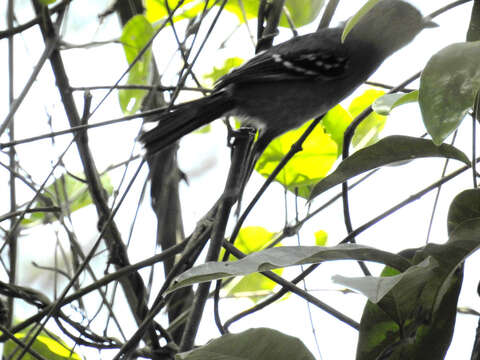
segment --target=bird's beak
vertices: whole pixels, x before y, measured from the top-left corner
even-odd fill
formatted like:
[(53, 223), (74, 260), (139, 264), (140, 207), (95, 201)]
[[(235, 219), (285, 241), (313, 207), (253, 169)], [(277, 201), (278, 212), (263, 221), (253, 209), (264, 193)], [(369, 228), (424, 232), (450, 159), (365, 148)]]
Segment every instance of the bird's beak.
[(428, 16), (423, 19), (423, 28), (434, 28), (439, 27), (439, 25), (433, 21), (431, 17), (429, 16)]

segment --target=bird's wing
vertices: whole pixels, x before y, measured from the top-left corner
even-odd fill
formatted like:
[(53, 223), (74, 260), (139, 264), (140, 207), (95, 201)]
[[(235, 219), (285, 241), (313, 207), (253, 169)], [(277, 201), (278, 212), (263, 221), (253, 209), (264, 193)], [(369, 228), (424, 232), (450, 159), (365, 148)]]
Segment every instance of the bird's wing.
[(242, 66), (232, 71), (220, 79), (216, 86), (218, 90), (231, 84), (251, 82), (276, 81), (294, 79), (302, 79), (316, 77), (326, 78), (330, 79), (340, 77), (347, 71), (349, 63), (348, 55), (339, 40), (342, 29), (335, 28), (294, 38), (286, 42), (276, 46), (256, 56)]

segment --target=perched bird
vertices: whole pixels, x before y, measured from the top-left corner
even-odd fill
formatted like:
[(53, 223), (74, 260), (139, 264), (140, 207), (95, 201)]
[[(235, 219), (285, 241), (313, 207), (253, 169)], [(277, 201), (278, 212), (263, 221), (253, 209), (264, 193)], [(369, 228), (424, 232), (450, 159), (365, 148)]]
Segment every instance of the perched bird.
[(224, 115), (234, 115), (240, 117), (242, 125), (253, 126), (260, 131), (254, 150), (253, 160), (256, 161), (268, 144), (277, 136), (300, 125), (309, 120), (324, 114), (350, 94), (370, 76), (382, 63), (388, 57), (411, 41), (424, 28), (437, 26), (428, 17), (424, 18), (414, 6), (402, 0), (382, 0), (357, 22), (342, 44), (341, 37), (344, 26), (322, 29), (317, 32), (294, 38), (264, 51), (220, 79), (210, 95), (199, 99), (173, 106), (149, 120), (158, 121), (158, 125), (153, 129), (142, 134), (140, 139), (144, 144), (148, 154), (154, 154), (190, 132)]

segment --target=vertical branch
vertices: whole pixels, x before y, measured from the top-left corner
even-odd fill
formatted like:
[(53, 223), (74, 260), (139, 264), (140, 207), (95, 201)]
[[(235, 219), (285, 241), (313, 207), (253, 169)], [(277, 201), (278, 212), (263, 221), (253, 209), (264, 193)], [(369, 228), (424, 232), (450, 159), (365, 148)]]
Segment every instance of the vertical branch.
[[(237, 174), (241, 174), (247, 157), (247, 153), (251, 143), (252, 135), (247, 128), (246, 131), (240, 131), (236, 137), (233, 146), (233, 154), (231, 166), (223, 194), (218, 207), (210, 244), (207, 255), (206, 261), (217, 261), (223, 241), (225, 237), (225, 232), (231, 209), (238, 198), (243, 181), (242, 177)], [(210, 282), (199, 284), (194, 300), (191, 312), (187, 321), (186, 327), (180, 347), (180, 351), (187, 351), (192, 349), (209, 292)]]
[[(356, 129), (364, 119), (368, 117), (373, 111), (371, 105), (355, 118), (350, 124), (345, 131), (342, 153), (342, 160), (345, 160), (349, 155), (349, 148)], [(356, 238), (353, 234), (353, 228), (350, 215), (348, 192), (349, 190), (348, 183), (346, 180), (342, 185), (342, 195), (344, 219), (348, 235), (348, 241), (354, 243)], [(419, 72), (389, 91), (389, 94), (399, 91), (418, 78), (419, 78), (421, 73)], [(359, 265), (366, 276), (371, 274), (364, 262), (359, 262)]]
[[(272, 46), (274, 37), (278, 34), (278, 26), (285, 2), (285, 0), (274, 0), (273, 3), (262, 2), (259, 10), (258, 23), (259, 21), (258, 35), (258, 41), (256, 49), (256, 53), (269, 48)], [(264, 18), (267, 23), (265, 27), (263, 27)]]
[(476, 164), (477, 163), (473, 160), (476, 159), (476, 151), (477, 153), (476, 144), (476, 127), (477, 121), (480, 121), (480, 117), (479, 113), (480, 109), (480, 89), (479, 89), (476, 94), (473, 107), (472, 132), (472, 165), (473, 179), (473, 183), (474, 189), (478, 187), (477, 175)]
[(340, 1), (341, 0), (330, 0), (325, 9), (318, 27), (317, 31), (328, 27), (330, 23), (338, 5)]
[[(10, 264), (9, 279), (9, 283), (13, 285), (16, 281), (17, 253), (17, 241), (18, 227), (15, 226), (15, 221), (13, 218), (10, 224), (10, 233), (8, 237), (9, 241), (9, 260)], [(15, 148), (13, 145), (9, 150), (9, 162), (10, 174), (9, 178), (10, 192), (10, 212), (14, 213), (17, 209), (16, 204), (16, 181), (14, 173), (16, 173), (17, 168), (16, 163), (16, 155)], [(11, 108), (14, 101), (14, 42), (13, 35), (8, 36), (8, 71), (9, 75), (8, 84), (10, 110)], [(7, 11), (7, 26), (9, 30), (13, 29), (14, 9), (14, 0), (8, 0)], [(8, 297), (8, 312), (7, 323), (10, 327), (12, 323), (14, 310), (14, 297)], [(9, 140), (14, 142), (15, 138), (13, 116), (11, 121), (9, 123)]]
[[(114, 221), (106, 222), (107, 219), (113, 219), (107, 200), (106, 192), (102, 185), (92, 154), (88, 145), (88, 138), (85, 131), (77, 135), (75, 140), (87, 181), (88, 188), (99, 217), (99, 225), (107, 228), (102, 233), (110, 255), (110, 260), (118, 269), (130, 264), (126, 250), (119, 231)], [(50, 62), (70, 126), (73, 127), (81, 124), (81, 120), (73, 98), (69, 81), (60, 51), (55, 47), (50, 56)], [(146, 290), (142, 279), (138, 273), (134, 272), (120, 280), (131, 310), (137, 323), (141, 323), (147, 311), (146, 298), (145, 299)], [(41, 31), (46, 43), (57, 42), (56, 30), (53, 25), (48, 11), (35, 0), (31, 1), (37, 15), (44, 17), (41, 23)], [(154, 347), (158, 347), (158, 339), (152, 327), (145, 340)]]

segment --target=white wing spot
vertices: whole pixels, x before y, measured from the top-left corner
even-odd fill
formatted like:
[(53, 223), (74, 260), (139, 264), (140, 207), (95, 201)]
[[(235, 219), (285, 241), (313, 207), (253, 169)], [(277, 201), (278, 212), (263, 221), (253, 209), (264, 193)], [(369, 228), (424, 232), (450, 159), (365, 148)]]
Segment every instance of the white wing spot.
[(275, 62), (279, 63), (283, 62), (283, 60), (281, 56), (282, 55), (277, 54), (273, 54), (272, 57)]
[(317, 57), (315, 54), (304, 54), (306, 55), (302, 55), (298, 58), (312, 61), (315, 61)]
[(284, 61), (283, 64), (286, 68), (294, 71), (300, 73), (308, 75), (317, 75), (318, 73), (314, 71), (311, 71), (302, 67), (294, 65), (292, 62), (288, 61)]

